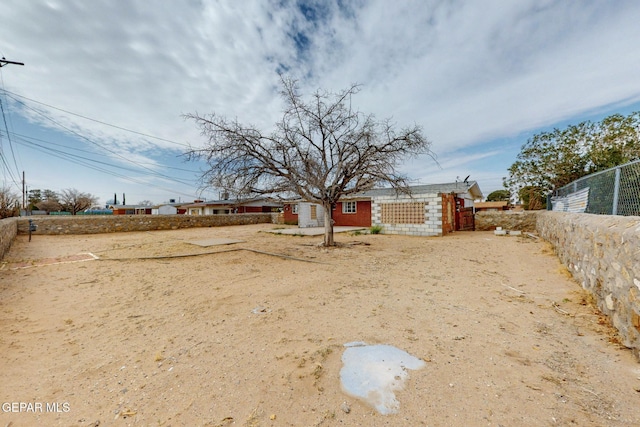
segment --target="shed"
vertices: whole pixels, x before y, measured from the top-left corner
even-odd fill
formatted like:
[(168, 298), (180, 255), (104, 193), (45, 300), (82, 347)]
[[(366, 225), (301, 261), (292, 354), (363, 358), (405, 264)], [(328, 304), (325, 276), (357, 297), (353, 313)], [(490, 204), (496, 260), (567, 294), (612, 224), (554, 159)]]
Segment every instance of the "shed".
[(155, 215), (171, 215), (178, 214), (178, 208), (172, 204), (165, 204), (163, 205), (159, 205), (152, 208), (152, 214)]

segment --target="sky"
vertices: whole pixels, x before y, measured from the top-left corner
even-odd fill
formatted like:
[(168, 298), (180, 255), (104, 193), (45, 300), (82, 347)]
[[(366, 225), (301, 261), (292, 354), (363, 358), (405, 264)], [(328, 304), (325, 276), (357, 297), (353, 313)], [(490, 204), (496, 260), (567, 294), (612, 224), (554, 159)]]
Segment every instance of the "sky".
[(525, 142), (536, 133), (588, 120), (597, 121), (611, 114), (640, 111), (640, 1), (553, 0), (368, 0), (181, 0), (3, 0), (0, 4), (0, 57), (26, 64), (0, 67), (0, 142), (2, 150), (0, 177), (2, 184), (21, 194), (23, 171), (27, 189), (76, 189), (97, 196), (102, 204), (125, 193), (127, 204), (219, 198), (219, 190), (203, 187), (199, 177), (206, 163), (186, 161), (184, 154), (190, 146), (197, 147), (206, 142), (193, 121), (183, 118), (188, 113), (214, 113), (268, 130), (282, 115), (282, 102), (278, 94), (281, 73), (298, 81), (302, 93), (308, 97), (319, 89), (337, 92), (357, 82), (362, 88), (353, 100), (355, 107), (380, 119), (391, 118), (398, 128), (421, 125), (438, 162), (426, 155), (403, 163), (401, 170), (416, 184), (444, 183), (467, 178), (477, 181), (485, 196), (502, 187), (502, 180)]

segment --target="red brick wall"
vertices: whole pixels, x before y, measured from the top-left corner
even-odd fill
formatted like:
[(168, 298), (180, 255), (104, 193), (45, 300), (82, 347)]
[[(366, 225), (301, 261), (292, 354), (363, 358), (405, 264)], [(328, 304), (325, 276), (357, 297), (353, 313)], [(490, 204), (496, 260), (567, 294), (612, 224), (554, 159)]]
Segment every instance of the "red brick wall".
[(285, 204), (284, 207), (284, 220), (285, 224), (297, 224), (298, 222), (298, 215), (292, 213), (292, 205), (290, 204)]
[(239, 207), (238, 208), (238, 213), (259, 213), (263, 212), (262, 207), (260, 206), (241, 206)]
[(455, 212), (456, 208), (455, 201), (455, 197), (450, 194), (442, 194), (442, 234), (443, 236), (455, 231)]
[(332, 214), (335, 226), (354, 226), (371, 227), (371, 201), (357, 201), (356, 209), (356, 213), (343, 213), (342, 208), (342, 202), (338, 202)]

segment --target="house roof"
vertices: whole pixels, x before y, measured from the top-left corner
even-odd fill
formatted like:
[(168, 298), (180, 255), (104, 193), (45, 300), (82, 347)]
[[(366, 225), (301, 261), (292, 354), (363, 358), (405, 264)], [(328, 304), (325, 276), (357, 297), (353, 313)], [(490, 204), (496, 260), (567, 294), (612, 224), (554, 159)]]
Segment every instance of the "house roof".
[(502, 208), (506, 206), (508, 206), (509, 202), (507, 201), (492, 201), (488, 202), (478, 202), (474, 205), (477, 209), (480, 208)]
[(109, 205), (109, 209), (115, 210), (130, 209), (149, 209), (153, 208), (151, 206), (137, 205)]
[[(482, 193), (476, 181), (469, 181), (465, 182), (459, 182), (410, 186), (409, 188), (412, 194), (444, 194), (455, 193), (459, 194), (468, 192), (471, 196), (477, 199), (482, 198)], [(396, 195), (396, 190), (392, 188), (380, 188), (352, 194), (344, 197), (346, 199), (381, 196), (391, 196)]]
[(260, 206), (264, 206), (281, 207), (282, 203), (275, 202), (271, 199), (265, 198), (260, 198), (256, 199), (242, 200), (236, 199), (218, 200), (208, 201), (193, 203), (181, 204), (180, 207), (185, 208), (193, 208), (211, 206), (239, 206), (260, 203)]

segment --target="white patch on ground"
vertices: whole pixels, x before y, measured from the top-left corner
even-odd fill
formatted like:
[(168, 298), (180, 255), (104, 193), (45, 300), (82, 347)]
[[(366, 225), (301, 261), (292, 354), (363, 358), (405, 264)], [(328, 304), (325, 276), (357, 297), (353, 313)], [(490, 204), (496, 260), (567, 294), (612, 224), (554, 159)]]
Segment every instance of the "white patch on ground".
[(415, 370), (420, 369), (426, 365), (423, 361), (395, 347), (388, 345), (368, 345), (362, 342), (346, 343), (346, 348), (342, 357), (343, 367), (340, 372), (341, 385), (345, 393), (362, 400), (373, 407), (380, 413), (384, 415), (398, 412), (400, 406), (394, 392), (403, 388), (404, 383), (408, 376), (408, 369)]
[(188, 243), (204, 247), (224, 245), (228, 245), (238, 243), (243, 243), (243, 241), (239, 240), (223, 238), (211, 238), (209, 239), (200, 240), (194, 241), (186, 241)]

